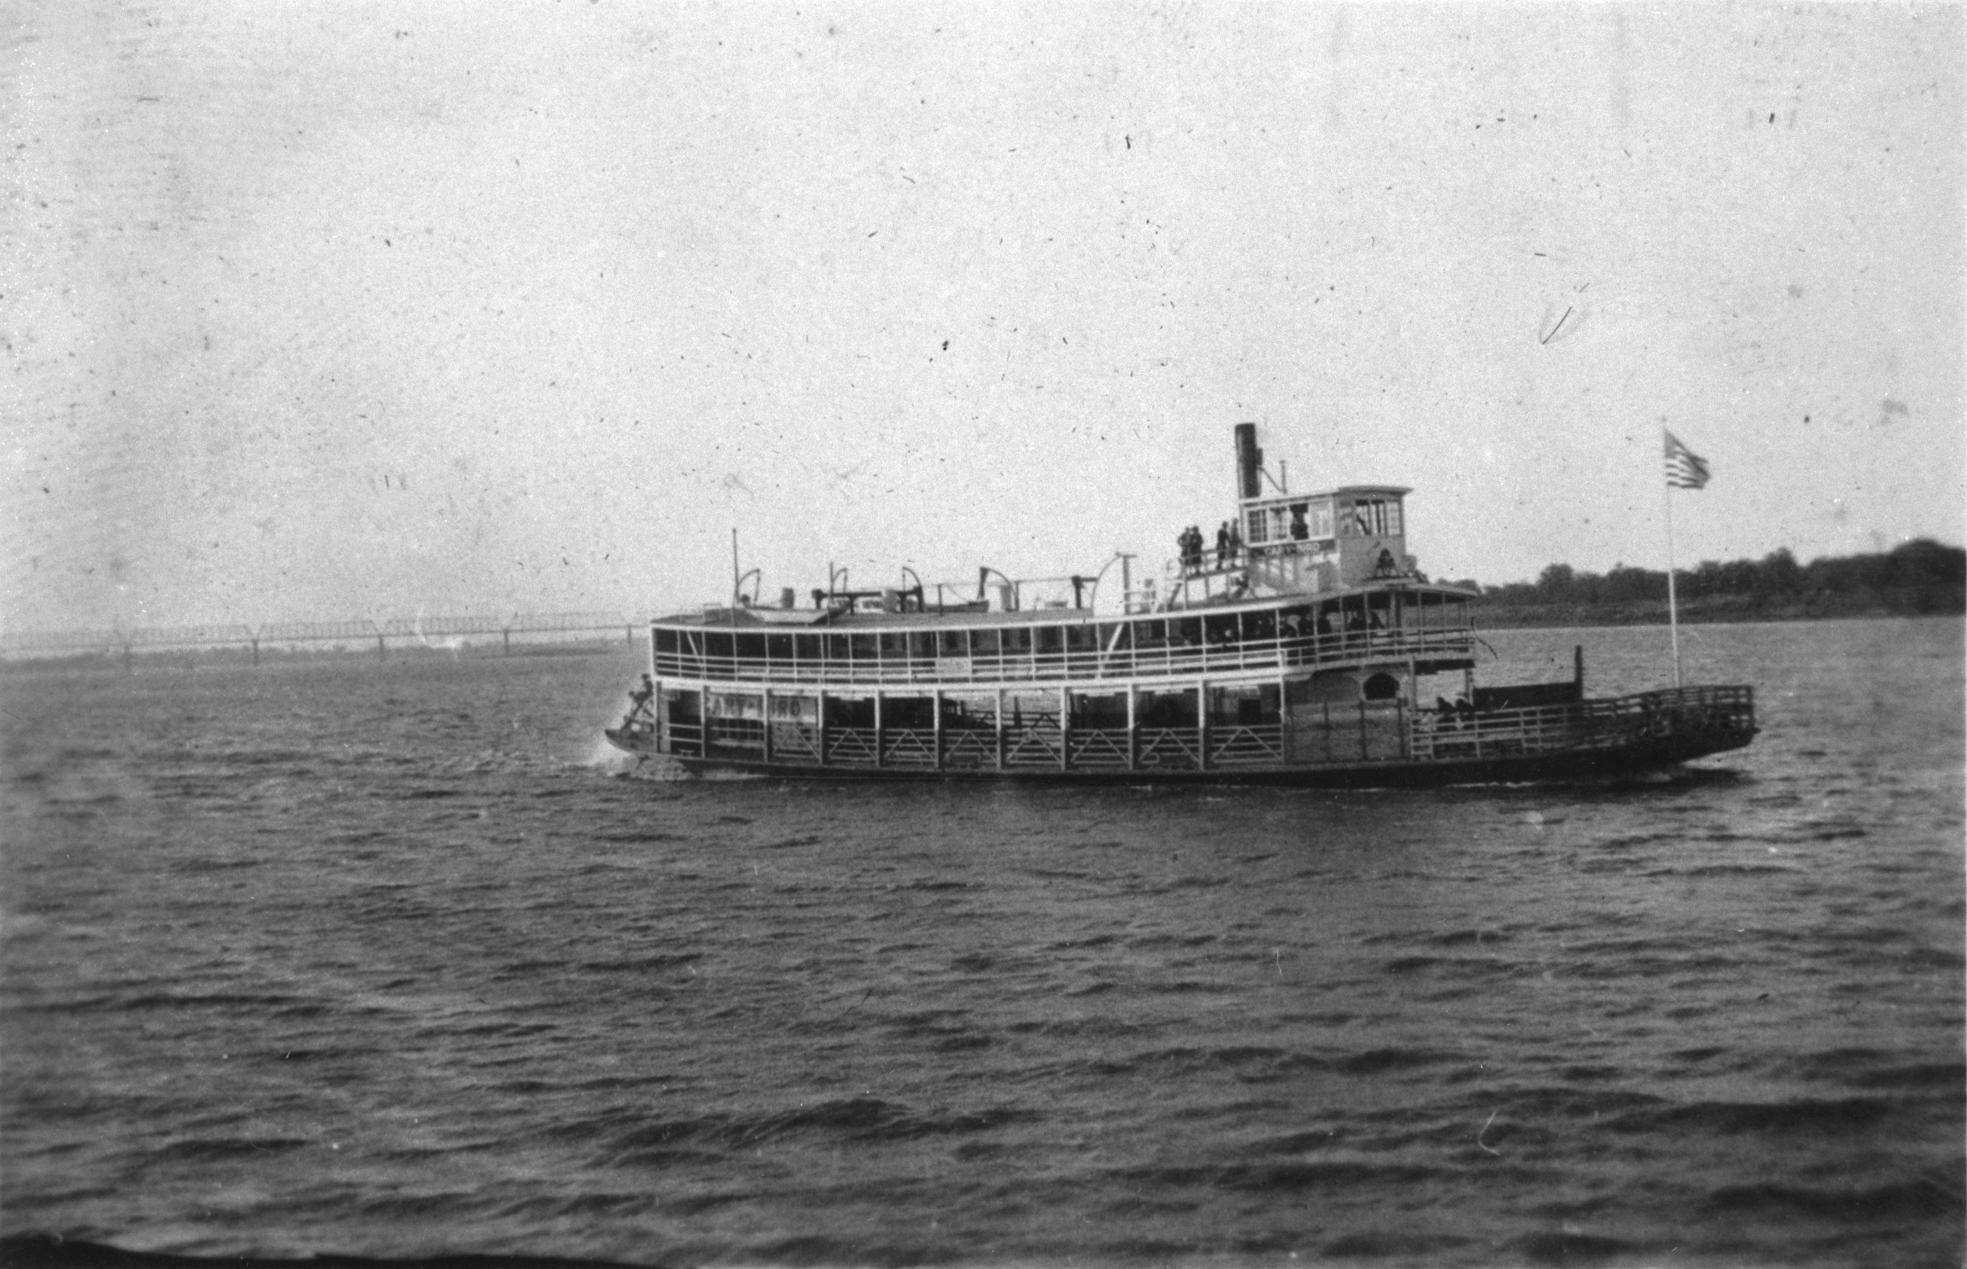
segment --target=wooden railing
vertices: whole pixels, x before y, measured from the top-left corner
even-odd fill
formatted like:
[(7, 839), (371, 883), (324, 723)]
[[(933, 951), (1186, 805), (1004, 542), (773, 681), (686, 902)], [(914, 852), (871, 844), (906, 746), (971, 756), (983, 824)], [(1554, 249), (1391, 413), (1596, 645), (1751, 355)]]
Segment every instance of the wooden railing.
[(1668, 688), (1604, 700), (1457, 715), (1451, 711), (1418, 711), (1408, 721), (1409, 749), (1416, 760), (1457, 760), (1628, 746), (1644, 740), (1751, 732), (1754, 728), (1753, 690), (1746, 686)]
[(939, 686), (1116, 680), (1291, 668), (1364, 660), (1473, 656), (1475, 637), (1467, 626), (1445, 629), (1411, 627), (1308, 634), (1225, 643), (1127, 647), (1104, 652), (1097, 649), (979, 653), (966, 656), (872, 655), (864, 659), (717, 656), (657, 649), (653, 658), (654, 672), (665, 677), (769, 684)]
[[(1278, 724), (1147, 728), (1075, 727), (1061, 730), (1053, 720), (1005, 728), (922, 728), (820, 727), (777, 721), (768, 727), (755, 720), (713, 719), (702, 725), (670, 725), (670, 752), (692, 757), (720, 757), (781, 764), (916, 770), (1094, 771), (1227, 769), (1277, 765), (1286, 761), (1288, 739)], [(1349, 720), (1340, 725), (1350, 737), (1358, 731)]]

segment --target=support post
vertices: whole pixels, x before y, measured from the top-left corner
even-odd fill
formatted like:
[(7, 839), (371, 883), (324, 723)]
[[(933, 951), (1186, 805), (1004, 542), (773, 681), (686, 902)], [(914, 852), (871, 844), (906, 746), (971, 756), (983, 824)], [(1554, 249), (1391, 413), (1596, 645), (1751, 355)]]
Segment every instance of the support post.
[(877, 689), (874, 695), (875, 766), (879, 768), (885, 765), (885, 729), (883, 705), (884, 695)]
[(1287, 680), (1281, 673), (1277, 681), (1279, 734), (1279, 753), (1282, 760), (1288, 763), (1295, 760), (1294, 716), (1289, 696)]
[(1196, 690), (1197, 704), (1197, 733), (1198, 745), (1197, 760), (1199, 769), (1207, 771), (1209, 764), (1209, 740), (1207, 688), (1206, 681), (1198, 682)]
[(1070, 771), (1070, 693), (1068, 688), (1062, 686), (1058, 689), (1059, 731), (1061, 745), (1060, 754), (1060, 767), (1062, 771)]
[(1138, 743), (1137, 710), (1137, 690), (1130, 684), (1126, 690), (1126, 724), (1128, 737), (1127, 754), (1128, 770), (1133, 771), (1138, 769), (1139, 748)]
[(994, 726), (995, 732), (995, 759), (997, 770), (1002, 771), (1006, 764), (1006, 738), (1004, 714), (1005, 694), (1003, 689), (999, 688), (995, 694)]

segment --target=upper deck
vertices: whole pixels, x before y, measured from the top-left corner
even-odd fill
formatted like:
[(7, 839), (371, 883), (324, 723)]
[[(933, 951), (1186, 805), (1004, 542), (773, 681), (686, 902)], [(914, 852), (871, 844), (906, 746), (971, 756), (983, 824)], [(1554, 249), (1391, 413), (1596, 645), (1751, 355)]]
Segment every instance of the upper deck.
[[(1405, 663), (1417, 673), (1472, 667), (1475, 638), (1468, 614), (1469, 592), (1428, 582), (1406, 552), (1404, 486), (1349, 485), (1298, 495), (1263, 468), (1254, 423), (1236, 426), (1238, 514), (1220, 525), (1213, 549), (1197, 525), (1182, 532), (1180, 557), (1169, 560), (1161, 578), (1133, 579), (1131, 555), (1119, 554), (1093, 575), (1037, 580), (1061, 587), (1031, 603), (1024, 583), (983, 567), (973, 588), (940, 582), (931, 590), (904, 568), (906, 588), (837, 589), (845, 570), (830, 570), (827, 587), (812, 590), (812, 609), (795, 608), (795, 590), (784, 588), (777, 608), (744, 598), (738, 575), (730, 604), (652, 622), (652, 670), (664, 679), (749, 685), (902, 686), (961, 689), (1035, 683), (1163, 683), (1193, 678), (1262, 680), (1350, 665)], [(1119, 563), (1119, 611), (1099, 612), (1102, 581), (1112, 563)]]
[(1208, 608), (1102, 617), (1083, 609), (961, 614), (730, 609), (658, 619), (651, 624), (653, 671), (664, 678), (760, 685), (880, 686), (903, 685), (957, 689), (1031, 683), (1150, 682), (1193, 677), (1261, 679), (1351, 665), (1409, 661), (1422, 673), (1472, 666), (1475, 639), (1465, 590), (1399, 579), (1319, 597), (1281, 596)]

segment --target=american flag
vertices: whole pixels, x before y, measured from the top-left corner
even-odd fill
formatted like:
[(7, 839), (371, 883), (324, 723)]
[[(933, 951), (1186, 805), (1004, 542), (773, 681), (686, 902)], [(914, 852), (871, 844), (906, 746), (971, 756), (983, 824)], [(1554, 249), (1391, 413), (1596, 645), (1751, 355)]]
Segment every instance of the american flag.
[(1705, 486), (1711, 476), (1706, 460), (1694, 454), (1669, 431), (1664, 431), (1665, 476), (1668, 487), (1699, 489)]

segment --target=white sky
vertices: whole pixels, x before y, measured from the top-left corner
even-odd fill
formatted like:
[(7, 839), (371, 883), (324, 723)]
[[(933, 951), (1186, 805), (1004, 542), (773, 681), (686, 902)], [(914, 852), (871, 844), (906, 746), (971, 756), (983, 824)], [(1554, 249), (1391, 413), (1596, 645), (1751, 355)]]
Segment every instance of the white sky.
[(11, 628), (686, 606), (728, 595), (732, 527), (768, 593), (820, 584), (833, 560), (859, 585), (895, 584), (905, 563), (930, 580), (1095, 570), (1118, 548), (1157, 568), (1184, 524), (1214, 525), (1232, 510), (1231, 425), (1253, 419), (1296, 489), (1359, 481), (1411, 484), (1409, 547), (1434, 577), (1528, 580), (1546, 564), (1664, 566), (1661, 423), (1713, 464), (1710, 488), (1674, 497), (1676, 561), (1877, 551), (1914, 536), (1963, 537), (1962, 10), (1895, 6), (723, 5), (196, 2), (48, 4), (5, 55), (4, 408), (0, 622)]

